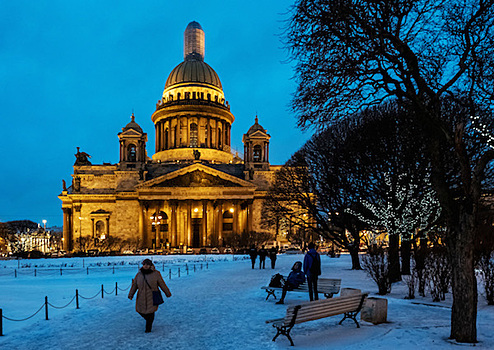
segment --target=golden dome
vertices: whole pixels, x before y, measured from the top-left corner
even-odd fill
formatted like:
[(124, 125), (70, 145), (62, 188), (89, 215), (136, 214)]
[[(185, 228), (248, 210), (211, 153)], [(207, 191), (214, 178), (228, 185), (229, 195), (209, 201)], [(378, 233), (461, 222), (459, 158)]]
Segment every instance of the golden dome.
[(208, 64), (203, 61), (192, 58), (187, 58), (186, 60), (175, 67), (169, 75), (165, 85), (165, 90), (174, 85), (186, 83), (195, 84), (209, 84), (222, 90), (222, 86), (219, 78), (217, 74)]

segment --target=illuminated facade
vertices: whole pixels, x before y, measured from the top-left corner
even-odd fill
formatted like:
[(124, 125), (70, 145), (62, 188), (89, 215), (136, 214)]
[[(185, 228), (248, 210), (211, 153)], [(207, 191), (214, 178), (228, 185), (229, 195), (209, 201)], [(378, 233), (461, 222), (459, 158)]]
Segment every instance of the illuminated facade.
[(168, 249), (175, 247), (181, 248), (218, 247), (227, 245), (231, 236), (245, 232), (260, 231), (261, 205), (274, 173), (269, 163), (269, 135), (255, 118), (255, 123), (244, 136), (244, 160), (232, 154), (230, 146), (231, 126), (235, 119), (225, 98), (220, 80), (216, 73), (204, 60), (205, 46), (204, 33), (198, 22), (191, 22), (184, 32), (184, 61), (174, 68), (167, 79), (163, 93), (151, 117), (155, 127), (155, 154), (149, 159), (146, 149), (147, 135), (135, 121), (134, 116), (118, 135), (120, 144), (120, 161), (116, 164), (93, 165), (89, 162), (85, 153), (77, 152), (71, 186), (65, 188), (60, 196), (64, 217), (64, 249), (68, 251), (79, 250), (76, 241), (85, 237), (95, 241), (100, 241), (112, 236), (138, 242), (140, 248)]

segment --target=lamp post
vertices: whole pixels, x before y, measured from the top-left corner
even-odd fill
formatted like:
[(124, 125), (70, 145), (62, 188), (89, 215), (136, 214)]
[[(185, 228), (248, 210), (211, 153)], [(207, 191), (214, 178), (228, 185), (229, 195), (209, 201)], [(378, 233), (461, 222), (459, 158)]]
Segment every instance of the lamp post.
[[(159, 236), (158, 234), (158, 230), (160, 230), (160, 226), (166, 214), (162, 211), (158, 211), (160, 212), (156, 212), (149, 218), (153, 221), (152, 223), (152, 227), (153, 227), (155, 232), (155, 236), (153, 244), (153, 249), (156, 249), (158, 246), (158, 240)], [(159, 246), (161, 247), (161, 240), (160, 238)]]

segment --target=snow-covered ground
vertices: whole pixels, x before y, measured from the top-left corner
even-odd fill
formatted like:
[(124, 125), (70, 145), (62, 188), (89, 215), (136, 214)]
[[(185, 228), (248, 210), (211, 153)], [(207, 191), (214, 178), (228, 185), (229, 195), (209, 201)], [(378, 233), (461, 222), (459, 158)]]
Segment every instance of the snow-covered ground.
[[(45, 296), (51, 304), (61, 307), (70, 302), (78, 288), (80, 296), (96, 298), (80, 300), (80, 309), (76, 309), (74, 301), (63, 309), (49, 308), (49, 321), (45, 320), (44, 308), (29, 320), (18, 322), (3, 320), (3, 337), (0, 337), (0, 349), (106, 349), (281, 349), (292, 348), (286, 338), (281, 335), (276, 342), (271, 342), (276, 330), (264, 321), (283, 316), (288, 306), (309, 299), (304, 293), (289, 293), (284, 305), (276, 305), (272, 299), (265, 301), (266, 293), (260, 287), (267, 284), (274, 273), (287, 273), (294, 262), (303, 259), (303, 255), (279, 255), (275, 271), (271, 269), (267, 259), (265, 270), (251, 269), (250, 260), (233, 260), (231, 256), (160, 256), (152, 257), (173, 294), (157, 311), (152, 333), (144, 333), (144, 321), (135, 311), (135, 302), (127, 299), (128, 288), (142, 258), (138, 256), (101, 258), (6, 261), (0, 261), (0, 306), (6, 318), (21, 319), (30, 316), (43, 305)], [(297, 349), (441, 349), (458, 348), (448, 338), (449, 334), (451, 295), (442, 303), (432, 303), (430, 297), (405, 300), (406, 286), (401, 283), (394, 285), (392, 293), (388, 297), (388, 323), (375, 325), (362, 321), (359, 329), (350, 319), (338, 326), (341, 315), (296, 325), (291, 333)], [(349, 256), (342, 255), (338, 260), (322, 256), (322, 277), (342, 278), (342, 287), (358, 288), (375, 295), (377, 288), (363, 271), (352, 271)], [(494, 307), (488, 307), (480, 295), (477, 326), (479, 343), (475, 346), (494, 350)], [(114, 294), (100, 294), (102, 283), (105, 290)], [(119, 286), (118, 296), (114, 295), (115, 281)], [(18, 277), (14, 277), (14, 270), (19, 270)], [(186, 263), (189, 269), (188, 276), (185, 269)], [(182, 273), (178, 279), (178, 267)], [(173, 277), (169, 281), (170, 269)]]

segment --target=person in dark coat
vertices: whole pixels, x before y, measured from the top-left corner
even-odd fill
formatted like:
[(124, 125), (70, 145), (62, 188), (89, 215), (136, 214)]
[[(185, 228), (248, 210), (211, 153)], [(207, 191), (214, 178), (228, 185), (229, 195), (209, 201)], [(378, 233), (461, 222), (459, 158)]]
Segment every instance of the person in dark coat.
[(304, 272), (307, 277), (310, 301), (318, 300), (318, 295), (317, 286), (318, 276), (321, 275), (321, 265), (320, 256), (315, 249), (315, 245), (312, 241), (308, 246), (308, 250), (309, 249), (304, 258), (304, 262), (303, 267)]
[(156, 270), (151, 260), (146, 258), (143, 262), (143, 266), (141, 267), (133, 280), (128, 296), (131, 301), (135, 293), (137, 292), (136, 305), (136, 310), (146, 321), (145, 332), (147, 333), (151, 332), (155, 314), (158, 309), (158, 305), (153, 305), (153, 291), (157, 291), (160, 289), (165, 293), (166, 297), (171, 297), (171, 293), (163, 279), (159, 271)]
[(262, 246), (258, 253), (260, 261), (259, 265), (259, 269), (265, 269), (265, 261), (268, 254), (268, 251), (266, 250), (264, 245), (262, 245)]
[(255, 267), (255, 263), (258, 253), (256, 247), (253, 245), (252, 245), (248, 253), (249, 253), (252, 264), (252, 269), (256, 268)]
[(273, 246), (269, 251), (269, 255), (268, 255), (271, 261), (271, 268), (274, 270), (277, 257), (277, 248)]
[(275, 304), (284, 304), (284, 299), (287, 293), (287, 291), (292, 290), (296, 288), (301, 284), (305, 282), (305, 276), (303, 272), (302, 271), (302, 262), (298, 261), (293, 264), (292, 271), (291, 271), (286, 280), (283, 287), (281, 299)]

